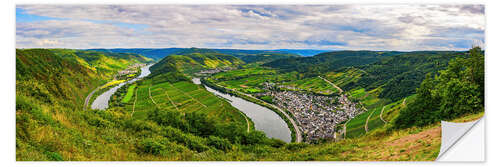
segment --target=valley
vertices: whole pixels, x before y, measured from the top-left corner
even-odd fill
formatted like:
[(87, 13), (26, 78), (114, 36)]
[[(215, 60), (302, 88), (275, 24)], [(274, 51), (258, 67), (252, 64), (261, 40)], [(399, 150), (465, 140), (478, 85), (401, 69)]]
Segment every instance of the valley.
[[(472, 49), (468, 52), (428, 51), (405, 52), (357, 51), (337, 51), (320, 53), (314, 56), (306, 57), (283, 51), (233, 50), (193, 48), (175, 48), (161, 59), (155, 53), (167, 54), (167, 50), (137, 49), (132, 53), (100, 50), (22, 49), (17, 50), (16, 89), (17, 158), (21, 160), (260, 160), (432, 160), (439, 152), (439, 118), (455, 120), (467, 117), (479, 118), (484, 113), (479, 93), (467, 97), (478, 100), (463, 105), (475, 106), (453, 116), (427, 116), (435, 113), (414, 113), (423, 109), (416, 104), (428, 104), (426, 100), (439, 97), (423, 98), (425, 92), (444, 87), (446, 80), (442, 79), (431, 80), (431, 75), (453, 78), (458, 75), (450, 75), (458, 69), (474, 68), (468, 66), (458, 67), (461, 63), (455, 62), (479, 61), (482, 51)], [(445, 98), (440, 97), (444, 103), (425, 105), (429, 107), (443, 105), (455, 106), (460, 104), (447, 103)], [(71, 67), (58, 74), (62, 79), (54, 78), (58, 66)], [(466, 79), (469, 73), (457, 71), (465, 77), (453, 80)], [(428, 110), (440, 114), (439, 106)], [(470, 92), (477, 92), (480, 88), (473, 85)], [(412, 122), (415, 115), (423, 121)], [(35, 60), (38, 64), (33, 68), (28, 68)], [(149, 58), (138, 53), (149, 53)], [(59, 134), (56, 139), (48, 134)], [(477, 85), (475, 81), (463, 82)]]

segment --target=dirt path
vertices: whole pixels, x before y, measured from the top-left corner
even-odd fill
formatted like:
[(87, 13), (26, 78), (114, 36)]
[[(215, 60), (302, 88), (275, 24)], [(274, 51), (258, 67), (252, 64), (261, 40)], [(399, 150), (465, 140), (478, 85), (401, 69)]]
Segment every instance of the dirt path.
[(138, 88), (136, 88), (135, 93), (135, 99), (133, 105), (133, 110), (131, 114), (131, 118), (132, 117), (135, 111), (135, 107), (137, 100), (137, 95), (138, 97), (137, 92)]
[[(242, 112), (237, 110), (237, 112), (238, 112), (245, 118), (247, 125), (247, 134), (250, 130), (250, 123), (246, 115)], [(223, 103), (221, 100), (220, 102), (220, 106), (222, 109), (223, 105)], [(223, 108), (224, 110), (223, 111), (227, 110), (224, 108)]]
[(95, 89), (90, 93), (89, 94), (86, 98), (85, 101), (83, 108), (83, 110), (86, 110), (88, 106), (88, 104), (91, 98), (96, 91), (100, 89), (100, 85), (99, 87)]
[(381, 113), (379, 114), (380, 118), (384, 123), (385, 124), (387, 124), (387, 120), (386, 122), (383, 118), (383, 114), (385, 107), (385, 105), (382, 109)]
[(150, 91), (151, 85), (148, 89), (149, 93), (149, 97), (156, 106), (158, 106), (156, 102), (154, 100), (151, 95), (151, 89)]
[(178, 111), (180, 111), (178, 108), (169, 96), (168, 92), (169, 91), (165, 90), (165, 94), (166, 94), (168, 99), (171, 103), (176, 109)]
[(376, 110), (374, 110), (374, 112), (373, 110), (367, 118), (365, 124), (365, 131), (367, 134), (369, 129), (368, 128), (368, 124), (369, 120), (372, 115)]
[(349, 119), (346, 123), (345, 122), (343, 126), (344, 130), (344, 138), (347, 138), (346, 133), (347, 135), (347, 127), (346, 126), (352, 119), (353, 118)]
[(247, 134), (250, 130), (250, 124), (248, 118), (247, 119), (246, 115), (244, 115), (241, 111), (240, 114), (242, 114), (244, 117), (246, 121), (247, 125)]
[(168, 84), (177, 90), (181, 92), (185, 95), (190, 97), (192, 99), (206, 108), (207, 106), (206, 105), (202, 103), (198, 100), (194, 98), (190, 95), (181, 90), (177, 88), (171, 84), (170, 83)]
[(322, 79), (326, 82), (330, 84), (335, 87), (335, 88), (339, 90), (340, 93), (343, 93), (343, 90), (339, 87), (333, 83), (326, 79), (320, 76), (317, 76)]

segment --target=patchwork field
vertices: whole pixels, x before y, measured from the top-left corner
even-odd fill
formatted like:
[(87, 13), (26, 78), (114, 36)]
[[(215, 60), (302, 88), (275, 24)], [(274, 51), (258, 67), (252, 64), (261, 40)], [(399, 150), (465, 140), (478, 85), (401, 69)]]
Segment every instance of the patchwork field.
[(359, 81), (363, 76), (367, 75), (368, 74), (364, 71), (360, 69), (356, 68), (350, 68), (343, 71), (335, 72), (329, 72), (324, 75), (324, 77), (338, 86), (344, 89), (348, 88), (348, 85), (352, 84)]
[(393, 119), (395, 114), (400, 110), (403, 105), (404, 99), (399, 101), (382, 106), (377, 107), (366, 112), (350, 120), (346, 126), (347, 130), (347, 137), (350, 138), (358, 137), (366, 133), (367, 129), (369, 132), (378, 128), (382, 127), (386, 124), (390, 122), (387, 121)]
[(238, 110), (234, 108), (226, 101), (205, 90), (204, 87), (185, 81), (173, 83), (166, 82), (152, 85), (147, 81), (137, 87), (136, 93), (132, 99), (126, 105), (127, 110), (131, 112), (132, 117), (139, 119), (143, 119), (147, 118), (148, 112), (155, 110), (155, 106), (160, 109), (164, 110), (177, 111), (184, 113), (193, 112), (206, 112), (209, 117), (216, 118), (220, 121), (225, 122), (232, 121), (240, 123), (247, 126), (245, 116), (241, 114)]
[(325, 94), (326, 95), (339, 92), (336, 88), (322, 79), (318, 77), (314, 77), (310, 78), (307, 78), (290, 82), (287, 82), (282, 85), (290, 86), (304, 90), (321, 94)]
[(231, 89), (235, 89), (242, 92), (251, 94), (256, 93), (263, 92), (261, 85), (265, 82), (269, 82), (278, 83), (291, 81), (296, 80), (297, 76), (297, 72), (283, 73), (277, 73), (275, 70), (261, 67), (253, 67), (248, 68), (235, 70), (224, 72), (218, 73), (209, 78), (210, 81), (227, 88)]

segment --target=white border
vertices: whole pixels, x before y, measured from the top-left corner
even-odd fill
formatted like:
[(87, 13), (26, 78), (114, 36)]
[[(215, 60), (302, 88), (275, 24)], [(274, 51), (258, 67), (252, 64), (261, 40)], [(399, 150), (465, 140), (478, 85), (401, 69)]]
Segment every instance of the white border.
[(500, 54), (499, 49), (500, 27), (498, 22), (500, 14), (500, 6), (497, 1), (469, 0), (417, 0), (360, 0), (356, 1), (348, 0), (338, 0), (334, 1), (324, 0), (281, 0), (277, 1), (253, 0), (194, 0), (190, 1), (182, 0), (167, 0), (163, 1), (157, 0), (87, 0), (83, 1), (79, 0), (57, 0), (45, 1), (23, 0), (14, 1), (9, 0), (1, 2), (0, 18), (3, 23), (1, 27), (1, 41), (0, 45), (1, 49), (0, 61), (1, 73), (4, 78), (1, 86), (2, 90), (0, 102), (3, 110), (0, 122), (2, 127), (1, 148), (2, 166), (120, 166), (230, 166), (313, 166), (317, 167), (326, 166), (393, 166), (397, 165), (408, 166), (436, 165), (443, 166), (500, 166), (499, 149), (499, 133), (495, 131), (489, 131), (487, 137), (489, 137), (486, 141), (486, 163), (451, 163), (417, 162), (302, 162), (189, 162), (67, 162), (63, 163), (47, 162), (15, 162), (15, 155), (15, 55), (15, 4), (118, 4), (225, 4), (486, 4), (486, 15), (487, 19), (486, 34), (486, 112), (485, 117), (494, 120), (484, 119), (488, 127), (486, 130), (498, 128), (500, 123), (498, 114), (500, 111), (499, 100), (500, 88), (496, 85), (500, 85), (498, 73), (500, 75)]

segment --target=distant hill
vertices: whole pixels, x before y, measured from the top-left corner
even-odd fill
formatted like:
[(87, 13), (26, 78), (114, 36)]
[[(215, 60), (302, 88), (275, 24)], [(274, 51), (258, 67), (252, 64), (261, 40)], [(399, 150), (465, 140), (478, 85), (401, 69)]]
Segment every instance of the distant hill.
[(157, 48), (159, 49), (153, 48), (119, 48), (115, 49), (90, 49), (88, 50), (105, 52), (118, 53), (133, 53), (140, 54), (149, 58), (151, 58), (155, 60), (159, 60), (165, 57), (166, 56), (176, 53), (184, 49), (182, 48)]
[(336, 51), (330, 52), (323, 53), (310, 57), (303, 57), (283, 59), (276, 60), (263, 65), (270, 67), (277, 68), (283, 71), (295, 71), (306, 74), (304, 76), (315, 76), (320, 74), (320, 73), (334, 70), (339, 69), (343, 67), (356, 66), (373, 63), (379, 60), (383, 57), (402, 53), (400, 52), (388, 52), (366, 51)]
[[(140, 54), (147, 57), (152, 59), (159, 60), (167, 56), (175, 54), (179, 55), (186, 51), (190, 52), (189, 50), (194, 48), (117, 48), (115, 49), (88, 49), (88, 50), (104, 52), (117, 53), (133, 53)], [(327, 52), (327, 50), (310, 50), (290, 49), (268, 50), (254, 50), (232, 49), (208, 49), (214, 52), (216, 52), (234, 56), (239, 57), (250, 55), (269, 54), (276, 54), (300, 56), (312, 56), (323, 52)]]
[(313, 56), (322, 53), (327, 52), (331, 52), (331, 50), (320, 50), (304, 49), (279, 49), (274, 51), (279, 51), (288, 53), (295, 54), (303, 56)]
[(90, 51), (85, 50), (65, 49), (47, 49), (57, 55), (70, 60), (75, 61), (88, 68), (96, 72), (101, 75), (110, 76), (120, 69), (124, 69), (128, 66), (137, 63), (148, 63), (153, 62), (153, 59), (137, 54), (131, 53), (114, 53), (110, 52)]
[(164, 58), (160, 61), (151, 67), (153, 75), (167, 72), (178, 71), (188, 73), (192, 73), (197, 72), (204, 69), (210, 69), (232, 67), (236, 67), (246, 63), (236, 57), (230, 55), (219, 53), (214, 50), (208, 49), (192, 48), (190, 49), (185, 49), (173, 55)]
[(387, 51), (333, 51), (319, 54), (311, 57), (306, 57), (282, 59), (263, 64), (266, 66), (276, 68), (282, 71), (296, 71), (300, 73), (304, 73), (304, 77), (312, 77), (320, 75), (325, 76), (346, 90), (361, 88), (368, 90), (373, 90), (379, 88), (380, 92), (379, 97), (389, 99), (393, 101), (397, 100), (415, 93), (415, 90), (425, 77), (425, 73), (434, 73), (445, 68), (450, 60), (457, 57), (462, 56), (464, 52), (446, 51), (421, 51), (409, 52)]

